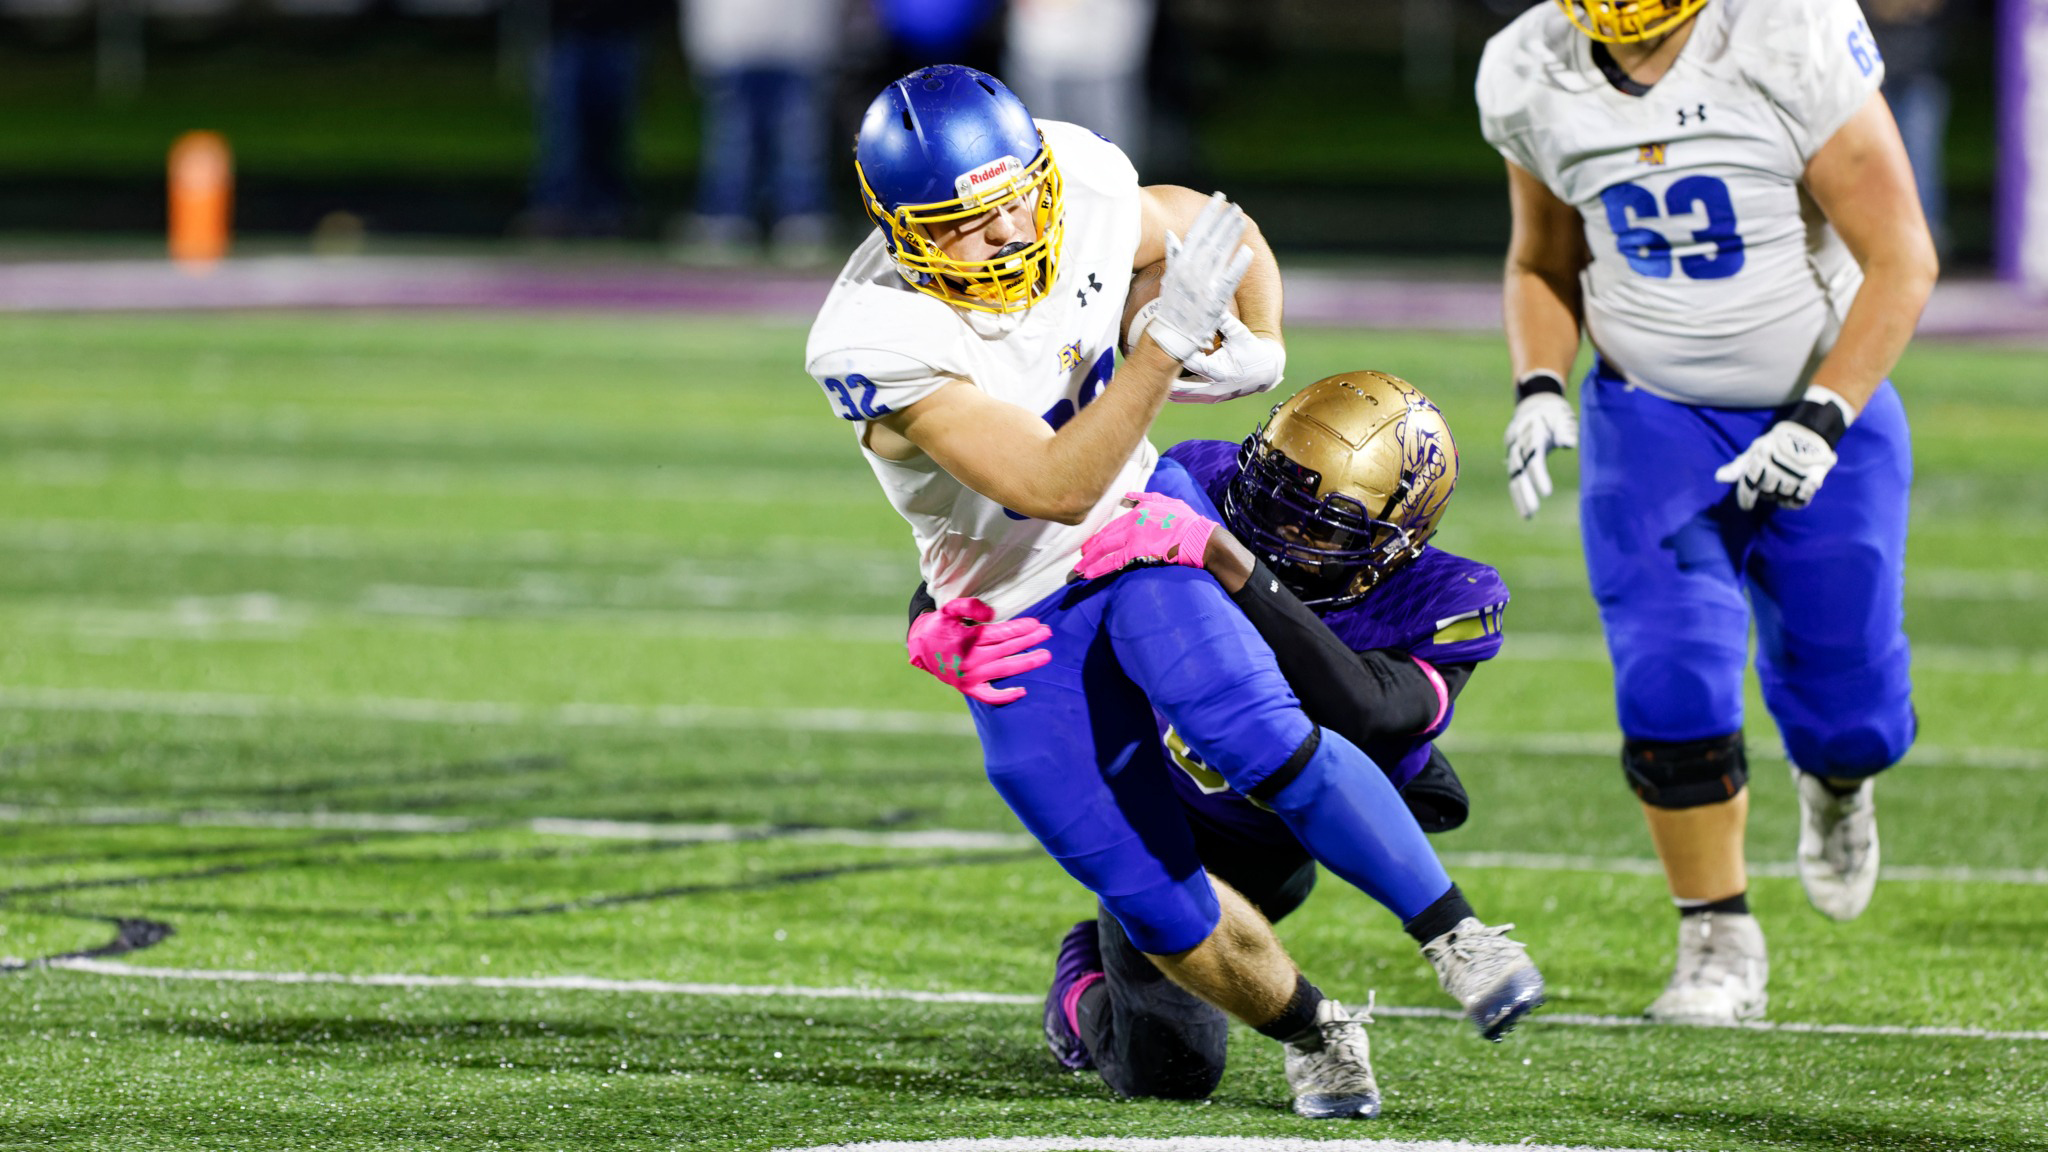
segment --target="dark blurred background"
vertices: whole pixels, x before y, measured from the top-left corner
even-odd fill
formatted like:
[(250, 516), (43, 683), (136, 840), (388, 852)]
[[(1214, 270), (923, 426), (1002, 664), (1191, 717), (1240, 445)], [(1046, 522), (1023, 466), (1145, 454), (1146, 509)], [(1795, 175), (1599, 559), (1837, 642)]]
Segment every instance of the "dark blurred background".
[[(680, 0), (550, 0), (0, 0), (0, 234), (71, 246), (163, 235), (164, 155), (173, 138), (192, 128), (221, 132), (234, 150), (239, 241), (337, 252), (435, 237), (658, 244), (682, 258), (711, 263), (775, 259), (798, 266), (833, 258), (860, 229), (848, 152), (858, 112), (885, 81), (920, 63), (957, 59), (1006, 76), (1040, 115), (1088, 122), (1136, 152), (1145, 179), (1224, 188), (1248, 206), (1277, 245), (1299, 255), (1497, 259), (1507, 236), (1501, 162), (1480, 137), (1469, 91), (1485, 39), (1528, 5), (1520, 0)], [(1925, 167), (1946, 186), (1941, 225), (1954, 267), (1989, 263), (1994, 154), (1991, 0), (1864, 0), (1892, 67), (1891, 94)]]

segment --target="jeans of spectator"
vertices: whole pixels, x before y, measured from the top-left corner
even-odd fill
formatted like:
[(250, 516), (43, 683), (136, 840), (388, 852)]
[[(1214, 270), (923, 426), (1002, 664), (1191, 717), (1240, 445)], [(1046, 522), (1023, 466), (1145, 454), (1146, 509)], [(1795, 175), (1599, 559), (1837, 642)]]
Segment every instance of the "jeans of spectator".
[(1950, 92), (1944, 79), (1929, 71), (1889, 76), (1882, 89), (1896, 120), (1915, 175), (1915, 182), (1931, 232), (1939, 249), (1947, 250), (1946, 199), (1943, 173), (1944, 143), (1950, 105)]
[(618, 232), (625, 224), (628, 168), (640, 39), (638, 32), (586, 32), (557, 29), (543, 55), (538, 87), (539, 148), (532, 197), (534, 213), (549, 224), (569, 232)]
[(696, 211), (701, 216), (752, 219), (760, 201), (765, 200), (774, 220), (823, 214), (826, 208), (824, 83), (813, 73), (780, 67), (749, 67), (705, 74), (702, 80), (705, 97), (704, 143)]

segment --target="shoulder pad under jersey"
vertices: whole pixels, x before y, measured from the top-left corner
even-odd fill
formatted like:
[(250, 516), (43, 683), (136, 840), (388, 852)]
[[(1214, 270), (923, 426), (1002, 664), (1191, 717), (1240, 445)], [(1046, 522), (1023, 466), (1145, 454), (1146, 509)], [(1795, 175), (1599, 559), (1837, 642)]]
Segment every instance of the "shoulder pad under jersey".
[(1497, 569), (1430, 546), (1415, 560), (1395, 573), (1358, 604), (1327, 614), (1324, 622), (1353, 649), (1395, 648), (1437, 663), (1470, 663), (1488, 660), (1499, 652), (1504, 610), (1510, 594)]

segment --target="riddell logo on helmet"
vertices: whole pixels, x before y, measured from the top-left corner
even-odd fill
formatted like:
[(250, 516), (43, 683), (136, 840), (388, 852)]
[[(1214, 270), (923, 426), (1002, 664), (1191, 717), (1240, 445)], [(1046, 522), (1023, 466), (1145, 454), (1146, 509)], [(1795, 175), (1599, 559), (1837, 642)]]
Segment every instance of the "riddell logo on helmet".
[(956, 195), (966, 206), (974, 207), (1009, 191), (1025, 171), (1025, 165), (1014, 156), (1006, 156), (988, 164), (960, 175), (956, 180)]

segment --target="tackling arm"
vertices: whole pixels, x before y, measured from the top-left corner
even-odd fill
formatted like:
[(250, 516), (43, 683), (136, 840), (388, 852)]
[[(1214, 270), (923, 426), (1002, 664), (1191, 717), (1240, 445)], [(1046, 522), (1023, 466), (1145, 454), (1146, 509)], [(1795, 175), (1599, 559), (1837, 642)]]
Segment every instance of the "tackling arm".
[(1898, 130), (1882, 94), (1874, 93), (1813, 157), (1805, 169), (1804, 186), (1860, 264), (1866, 278), (1847, 315), (1839, 338), (1814, 375), (1811, 386), (1826, 388), (1859, 412), (1898, 360), (1911, 337), (1938, 274), (1938, 261)]
[[(1386, 740), (1417, 736), (1437, 726), (1473, 668), (1468, 663), (1435, 668), (1445, 689), (1442, 696), (1421, 661), (1393, 648), (1354, 652), (1261, 563), (1254, 561), (1246, 581), (1230, 595), (1273, 651), (1282, 672), (1310, 719), (1363, 746)], [(1211, 539), (1211, 555), (1218, 549), (1214, 538), (1229, 536), (1220, 528)]]

